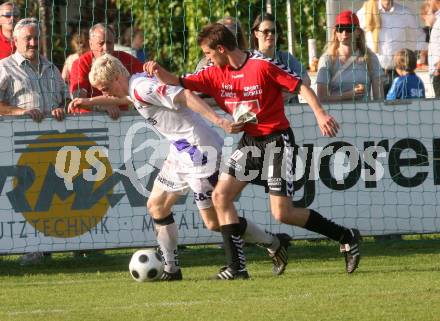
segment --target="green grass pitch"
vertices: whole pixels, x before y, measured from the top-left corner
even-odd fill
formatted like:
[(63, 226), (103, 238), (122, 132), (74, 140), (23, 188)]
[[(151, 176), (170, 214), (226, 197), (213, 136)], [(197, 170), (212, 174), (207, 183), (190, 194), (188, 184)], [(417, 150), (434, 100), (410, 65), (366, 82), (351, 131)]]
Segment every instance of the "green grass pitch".
[(344, 271), (343, 257), (339, 255), (337, 243), (327, 241), (295, 241), (289, 251), (290, 262), (284, 275), (279, 277), (271, 275), (271, 263), (264, 250), (256, 247), (245, 247), (251, 280), (237, 281), (216, 281), (210, 279), (224, 262), (223, 250), (214, 246), (200, 247), (189, 247), (180, 251), (184, 280), (180, 282), (164, 282), (138, 283), (132, 280), (128, 272), (128, 263), (134, 250), (119, 250), (107, 251), (105, 255), (85, 258), (74, 258), (69, 254), (56, 254), (53, 258), (35, 266), (20, 267), (17, 256), (0, 256), (0, 320), (39, 320), (43, 321), (76, 320), (116, 320), (234, 321), (329, 320), (343, 321), (348, 320), (440, 320), (440, 237), (414, 236), (398, 241), (387, 241), (377, 242), (372, 239), (364, 240), (361, 248), (363, 257), (359, 269), (352, 275), (347, 275)]

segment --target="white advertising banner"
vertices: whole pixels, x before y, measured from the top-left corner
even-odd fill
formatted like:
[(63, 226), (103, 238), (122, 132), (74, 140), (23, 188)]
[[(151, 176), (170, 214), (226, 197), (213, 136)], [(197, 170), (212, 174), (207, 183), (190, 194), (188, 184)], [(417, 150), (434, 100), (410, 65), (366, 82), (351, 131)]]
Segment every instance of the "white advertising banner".
[[(69, 117), (61, 122), (49, 118), (38, 124), (27, 118), (0, 118), (0, 254), (40, 251), (59, 251), (152, 246), (156, 244), (152, 219), (148, 214), (145, 205), (155, 178), (170, 146), (138, 115), (127, 115), (114, 122), (105, 115), (93, 115), (80, 117)], [(440, 231), (440, 192), (440, 134), (440, 115), (435, 109), (436, 101), (426, 100), (406, 105), (356, 104), (333, 105), (328, 109), (342, 125), (337, 138), (325, 138), (320, 135), (313, 113), (305, 105), (285, 107), (294, 128), (298, 152), (295, 180), (295, 205), (309, 207), (345, 226), (358, 227), (364, 235), (378, 235), (396, 233), (428, 233)], [(236, 203), (239, 213), (274, 232), (284, 231), (296, 238), (314, 238), (318, 236), (303, 229), (277, 224), (270, 215), (268, 196), (262, 187), (249, 185), (241, 194)], [(192, 193), (184, 194), (173, 209), (181, 244), (213, 243), (222, 241), (220, 235), (207, 230), (199, 217)], [(224, 158), (230, 155), (241, 135), (229, 136), (217, 129), (225, 137)]]

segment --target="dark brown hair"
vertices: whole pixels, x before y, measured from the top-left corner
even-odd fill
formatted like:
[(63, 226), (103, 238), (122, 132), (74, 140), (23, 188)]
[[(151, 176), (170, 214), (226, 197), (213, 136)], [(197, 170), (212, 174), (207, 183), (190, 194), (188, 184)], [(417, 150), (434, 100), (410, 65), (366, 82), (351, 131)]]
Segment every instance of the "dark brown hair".
[(251, 33), (250, 38), (251, 38), (250, 43), (252, 49), (258, 49), (258, 40), (255, 35), (255, 31), (259, 30), (260, 24), (264, 21), (270, 21), (274, 23), (275, 25), (277, 37), (277, 46), (284, 44), (284, 40), (283, 31), (280, 24), (279, 23), (272, 14), (268, 13), (262, 13), (264, 14), (259, 14), (256, 18), (251, 29)]
[(231, 51), (238, 48), (237, 45), (237, 41), (235, 37), (231, 31), (226, 27), (222, 24), (218, 23), (214, 23), (204, 27), (199, 34), (197, 41), (199, 46), (203, 44), (207, 46), (212, 49), (216, 49), (220, 45)]

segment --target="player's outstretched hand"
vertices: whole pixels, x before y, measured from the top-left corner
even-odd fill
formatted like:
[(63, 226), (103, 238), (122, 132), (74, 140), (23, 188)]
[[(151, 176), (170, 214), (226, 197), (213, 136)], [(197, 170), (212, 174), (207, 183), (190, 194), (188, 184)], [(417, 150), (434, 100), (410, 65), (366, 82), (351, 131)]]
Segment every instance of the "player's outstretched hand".
[(322, 135), (330, 137), (335, 137), (339, 129), (339, 125), (335, 119), (330, 115), (326, 113), (321, 113), (317, 115), (317, 121), (322, 134)]
[(145, 63), (144, 62), (143, 68), (144, 72), (146, 72), (149, 77), (150, 75), (150, 77), (154, 75), (158, 72), (159, 68), (161, 68), (159, 64), (155, 61), (154, 61), (151, 60)]
[(231, 121), (223, 118), (220, 126), (225, 130), (225, 132), (232, 134), (233, 133), (237, 133), (242, 131), (244, 126), (244, 123), (240, 122), (231, 122)]

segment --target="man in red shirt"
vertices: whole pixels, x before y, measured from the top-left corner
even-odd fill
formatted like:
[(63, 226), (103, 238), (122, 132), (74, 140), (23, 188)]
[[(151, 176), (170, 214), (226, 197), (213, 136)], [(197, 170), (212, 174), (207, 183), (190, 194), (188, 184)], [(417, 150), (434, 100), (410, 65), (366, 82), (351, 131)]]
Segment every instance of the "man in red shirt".
[[(282, 90), (286, 90), (292, 93), (298, 91), (308, 103), (315, 115), (322, 134), (331, 137), (336, 135), (339, 125), (322, 107), (314, 92), (307, 86), (301, 83), (301, 79), (278, 61), (266, 58), (261, 55), (242, 51), (237, 48), (234, 36), (227, 28), (220, 24), (213, 24), (204, 28), (199, 35), (198, 42), (207, 58), (211, 60), (213, 64), (194, 74), (179, 78), (169, 73), (155, 62), (151, 61), (144, 66), (147, 73), (156, 75), (167, 84), (180, 84), (185, 88), (212, 96), (222, 109), (234, 116), (235, 120), (251, 120), (244, 125), (244, 133), (235, 152), (230, 157), (215, 189), (212, 196), (218, 216), (227, 258), (227, 266), (217, 274), (217, 278), (224, 280), (249, 278), (243, 250), (242, 228), (233, 201), (249, 182), (265, 186), (269, 194), (272, 215), (280, 222), (301, 227), (326, 236), (339, 242), (344, 253), (347, 273), (352, 273), (357, 268), (360, 258), (359, 249), (360, 235), (358, 230), (346, 228), (327, 219), (314, 210), (293, 207), (292, 197), (294, 191), (293, 180), (297, 150), (292, 130), (285, 115)], [(277, 250), (270, 254), (274, 263), (274, 272), (278, 274), (287, 266), (287, 242)]]
[(19, 10), (17, 6), (12, 2), (8, 1), (0, 5), (0, 28), (1, 26), (0, 35), (0, 59), (6, 58), (15, 52), (15, 47), (13, 39), (13, 31), (15, 24), (19, 17)]
[[(115, 36), (113, 30), (100, 22), (92, 27), (89, 32), (89, 40), (90, 50), (73, 62), (70, 77), (69, 90), (73, 98), (89, 98), (103, 95), (98, 89), (92, 87), (89, 81), (89, 74), (94, 60), (106, 53), (114, 56), (118, 58), (131, 74), (139, 72), (143, 72), (142, 63), (136, 58), (127, 53), (120, 51), (114, 51)], [(115, 119), (119, 118), (120, 110), (127, 110), (127, 106), (115, 106), (112, 108), (106, 108), (111, 118)], [(71, 108), (81, 113), (87, 113), (91, 111), (87, 109), (77, 109)]]

